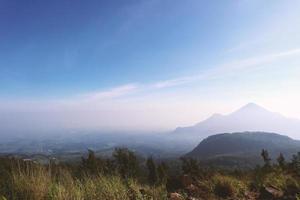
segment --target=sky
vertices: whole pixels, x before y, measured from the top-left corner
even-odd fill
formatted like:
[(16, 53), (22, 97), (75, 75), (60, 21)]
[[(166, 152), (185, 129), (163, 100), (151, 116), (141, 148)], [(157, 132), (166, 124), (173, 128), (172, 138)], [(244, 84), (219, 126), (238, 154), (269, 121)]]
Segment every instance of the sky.
[(193, 125), (215, 113), (227, 114), (250, 102), (254, 102), (275, 112), (279, 112), (286, 116), (300, 119), (300, 0), (279, 1), (239, 0), (217, 1), (205, 0), (128, 0), (124, 1), (110, 0), (47, 0), (43, 1), (35, 0), (22, 1), (14, 0), (0, 0), (0, 129), (51, 129), (56, 128), (79, 129), (126, 130), (171, 130), (179, 126)]

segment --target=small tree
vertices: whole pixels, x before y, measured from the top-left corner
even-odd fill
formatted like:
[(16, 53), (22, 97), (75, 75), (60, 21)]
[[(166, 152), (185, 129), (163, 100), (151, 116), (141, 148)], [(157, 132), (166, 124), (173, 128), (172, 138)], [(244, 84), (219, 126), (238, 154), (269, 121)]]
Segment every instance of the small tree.
[(157, 169), (154, 161), (152, 157), (149, 157), (146, 162), (146, 163), (148, 170), (148, 180), (151, 185), (155, 185), (156, 184), (158, 180)]
[(292, 158), (291, 165), (290, 163), (292, 169), (296, 174), (300, 176), (300, 152), (299, 152), (295, 155), (294, 154)]
[(126, 179), (132, 177), (136, 177), (138, 173), (139, 169), (138, 161), (137, 158), (134, 153), (126, 148), (116, 148), (113, 154), (113, 156), (115, 160), (117, 169), (119, 173), (122, 177)]
[(162, 162), (158, 165), (157, 170), (158, 176), (158, 180), (160, 184), (166, 184), (168, 176), (167, 171), (168, 171), (168, 167), (166, 163), (164, 162)]
[(190, 158), (181, 158), (182, 164), (182, 170), (184, 174), (187, 174), (193, 176), (199, 176), (200, 174), (200, 167), (198, 161), (194, 159)]
[(283, 169), (284, 169), (286, 165), (286, 162), (284, 157), (282, 153), (280, 153), (277, 159), (278, 164), (282, 170)]
[(267, 150), (263, 149), (261, 153), (261, 155), (264, 161), (264, 166), (268, 168), (271, 166), (271, 160), (269, 156), (269, 154)]
[(91, 174), (95, 174), (99, 172), (100, 170), (100, 166), (99, 166), (100, 164), (95, 155), (94, 151), (93, 151), (89, 149), (88, 152), (88, 156), (85, 160), (85, 158), (82, 158), (82, 166), (84, 170)]

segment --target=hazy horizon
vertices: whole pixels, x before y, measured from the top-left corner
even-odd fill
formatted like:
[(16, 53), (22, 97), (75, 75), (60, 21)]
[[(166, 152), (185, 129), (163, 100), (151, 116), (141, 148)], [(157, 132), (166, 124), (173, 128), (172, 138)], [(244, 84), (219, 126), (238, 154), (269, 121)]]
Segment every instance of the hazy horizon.
[(138, 1), (132, 0), (124, 2), (110, 1), (89, 1), (84, 3), (66, 0), (21, 2), (13, 0), (2, 0), (0, 4), (0, 29), (0, 131), (11, 130), (93, 129), (105, 130), (168, 131), (181, 126), (191, 126), (209, 117), (215, 113), (228, 114), (251, 102), (255, 103), (273, 112), (277, 112), (287, 117), (300, 119), (300, 33), (300, 1), (284, 1), (264, 2), (256, 0), (229, 1), (225, 2), (197, 1)]

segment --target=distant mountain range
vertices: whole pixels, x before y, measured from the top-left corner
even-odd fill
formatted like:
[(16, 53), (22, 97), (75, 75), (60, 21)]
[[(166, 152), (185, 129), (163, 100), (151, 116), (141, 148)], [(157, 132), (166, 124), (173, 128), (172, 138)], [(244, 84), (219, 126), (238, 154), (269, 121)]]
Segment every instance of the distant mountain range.
[(300, 140), (294, 140), (286, 136), (281, 135), (273, 133), (259, 132), (244, 132), (242, 133), (233, 133), (231, 134), (227, 133), (210, 136), (202, 141), (201, 141), (199, 145), (185, 156), (203, 160), (209, 160), (214, 162), (227, 163), (231, 165), (230, 160), (241, 165), (241, 160), (243, 164), (247, 163), (252, 165), (260, 163), (262, 160), (260, 156), (262, 149), (268, 150), (270, 156), (275, 160), (281, 152), (284, 156), (289, 159), (294, 154), (300, 151)]
[(178, 127), (175, 131), (171, 133), (175, 136), (182, 136), (186, 138), (194, 139), (198, 138), (198, 142), (203, 139), (211, 135), (222, 133), (228, 133), (249, 131), (270, 132), (278, 133), (286, 135), (296, 139), (300, 139), (300, 120), (285, 117), (280, 114), (269, 111), (264, 108), (253, 103), (250, 103), (236, 111), (228, 115), (214, 114), (209, 118), (193, 126), (187, 127)]

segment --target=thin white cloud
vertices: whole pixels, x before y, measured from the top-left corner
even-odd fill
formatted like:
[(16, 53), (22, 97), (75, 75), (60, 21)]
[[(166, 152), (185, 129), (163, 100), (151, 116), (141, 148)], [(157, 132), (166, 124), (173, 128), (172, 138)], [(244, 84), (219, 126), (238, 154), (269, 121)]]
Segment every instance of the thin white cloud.
[(155, 83), (150, 86), (152, 88), (160, 89), (163, 88), (172, 87), (184, 84), (190, 82), (196, 78), (197, 77), (187, 76), (189, 77), (184, 77), (173, 79), (161, 81)]
[(138, 86), (137, 84), (125, 84), (127, 85), (123, 85), (104, 91), (94, 92), (83, 95), (83, 99), (86, 100), (99, 100), (115, 98), (130, 94), (137, 91), (139, 87)]
[(225, 70), (233, 70), (246, 69), (252, 67), (256, 67), (263, 64), (269, 63), (292, 56), (300, 55), (300, 48), (296, 48), (298, 49), (294, 49), (277, 53), (271, 54), (266, 55), (262, 56), (255, 57), (242, 60), (233, 61), (233, 62), (226, 64), (217, 69), (222, 71)]
[(277, 53), (260, 56), (239, 60), (234, 61), (215, 67), (211, 69), (195, 75), (176, 78), (157, 82), (150, 85), (151, 88), (160, 89), (164, 88), (173, 87), (186, 84), (191, 82), (204, 80), (215, 79), (219, 77), (223, 77), (229, 74), (233, 74), (242, 72), (245, 70), (260, 68), (264, 68), (268, 64), (280, 60), (288, 58), (292, 56), (300, 56), (300, 48), (296, 48), (298, 49), (294, 49)]
[(102, 91), (92, 92), (86, 94), (80, 95), (78, 99), (74, 100), (77, 102), (82, 102), (97, 101), (108, 100), (126, 96), (140, 92), (157, 90), (173, 87), (179, 86), (198, 81), (208, 80), (222, 78), (227, 75), (241, 73), (248, 70), (267, 67), (265, 66), (270, 63), (289, 58), (293, 56), (300, 56), (300, 48), (290, 50), (261, 56), (248, 58), (240, 60), (233, 61), (210, 69), (196, 75), (180, 77), (173, 79), (158, 81), (153, 83), (147, 84), (139, 84), (133, 83), (122, 85)]

